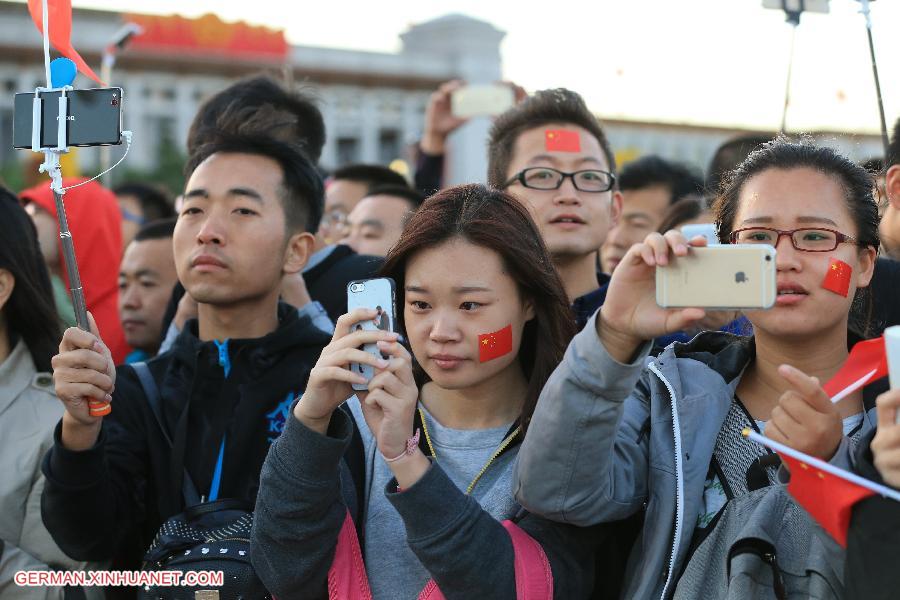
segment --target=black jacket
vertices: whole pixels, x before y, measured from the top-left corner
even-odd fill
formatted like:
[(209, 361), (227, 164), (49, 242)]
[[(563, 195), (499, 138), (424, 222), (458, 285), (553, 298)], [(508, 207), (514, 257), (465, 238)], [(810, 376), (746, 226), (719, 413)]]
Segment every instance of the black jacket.
[(358, 254), (346, 245), (338, 244), (323, 261), (302, 274), (310, 297), (321, 304), (334, 323), (339, 317), (347, 313), (347, 284), (352, 281), (375, 277), (382, 264), (383, 258)]
[(112, 414), (104, 419), (97, 445), (83, 452), (71, 452), (60, 445), (60, 425), (56, 428), (54, 445), (44, 458), (43, 469), (47, 481), (42, 498), (42, 517), (49, 531), (62, 550), (77, 560), (113, 560), (113, 568), (134, 570), (164, 520), (184, 510), (181, 485), (184, 464), (201, 494), (208, 494), (221, 442), (225, 436), (225, 449), (219, 498), (241, 498), (253, 506), (259, 485), (259, 473), (268, 448), (284, 427), (292, 401), (304, 390), (310, 370), (329, 338), (288, 304), (279, 305), (279, 329), (261, 338), (228, 342), (231, 370), (226, 380), (216, 344), (197, 339), (197, 321), (189, 321), (170, 352), (149, 361), (148, 366), (160, 390), (163, 420), (175, 440), (175, 452), (169, 448), (131, 366), (118, 366)]
[[(873, 600), (885, 600), (897, 598), (900, 587), (900, 572), (897, 568), (897, 554), (900, 547), (900, 502), (876, 495), (861, 501), (853, 507), (848, 533), (845, 569), (845, 598)], [(874, 466), (870, 444), (875, 434), (874, 430), (868, 437), (860, 442), (856, 463), (856, 470), (861, 476), (883, 484), (883, 480)]]

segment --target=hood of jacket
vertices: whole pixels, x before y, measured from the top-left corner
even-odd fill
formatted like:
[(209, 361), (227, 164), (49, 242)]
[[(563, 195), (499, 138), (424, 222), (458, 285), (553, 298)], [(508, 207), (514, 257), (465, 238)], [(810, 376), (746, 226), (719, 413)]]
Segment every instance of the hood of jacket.
[[(110, 350), (116, 365), (123, 361), (128, 351), (118, 312), (118, 274), (122, 254), (121, 215), (115, 194), (95, 181), (65, 191), (63, 198), (66, 215), (74, 247), (87, 308), (93, 315), (99, 329), (101, 337)], [(20, 197), (36, 204), (56, 218), (57, 214), (54, 195), (48, 182), (22, 191)], [(67, 289), (71, 287), (59, 244), (60, 262)], [(65, 188), (83, 182), (84, 178), (67, 178), (62, 181)]]

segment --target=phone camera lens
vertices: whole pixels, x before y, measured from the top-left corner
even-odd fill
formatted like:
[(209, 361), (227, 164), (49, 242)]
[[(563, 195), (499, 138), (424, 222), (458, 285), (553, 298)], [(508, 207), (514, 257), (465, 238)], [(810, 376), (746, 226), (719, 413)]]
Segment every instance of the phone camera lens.
[(351, 287), (351, 291), (354, 292), (360, 292), (364, 290), (364, 285), (362, 284), (356, 283), (358, 284), (353, 284)]
[(771, 255), (767, 254), (765, 257), (765, 260), (768, 262), (770, 262), (772, 259)]

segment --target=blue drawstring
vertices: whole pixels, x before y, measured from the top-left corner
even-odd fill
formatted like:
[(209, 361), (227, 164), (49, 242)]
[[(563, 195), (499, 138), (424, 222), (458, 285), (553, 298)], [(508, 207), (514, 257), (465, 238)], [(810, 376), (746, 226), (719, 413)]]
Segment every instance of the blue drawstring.
[[(223, 435), (219, 450), (217, 461), (211, 485), (208, 501), (215, 501), (218, 497), (221, 480), (223, 465), (226, 435)], [(219, 364), (223, 369), (226, 378), (230, 375), (231, 367), (231, 363), (228, 351), (228, 346), (229, 338), (220, 343), (218, 340), (213, 340), (218, 350)]]
[(217, 340), (213, 340), (218, 349), (219, 361), (219, 365), (223, 368), (224, 374), (226, 378), (230, 375), (231, 365), (228, 349), (229, 338), (221, 342)]

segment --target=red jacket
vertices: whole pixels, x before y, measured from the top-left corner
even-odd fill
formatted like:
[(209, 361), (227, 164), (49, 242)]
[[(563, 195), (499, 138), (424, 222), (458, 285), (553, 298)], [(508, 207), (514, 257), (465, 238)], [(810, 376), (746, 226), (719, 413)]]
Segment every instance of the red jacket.
[[(129, 350), (125, 340), (118, 312), (118, 275), (122, 252), (121, 229), (121, 214), (116, 198), (112, 192), (94, 181), (67, 191), (63, 196), (69, 228), (71, 232), (87, 308), (92, 314), (97, 323), (101, 337), (110, 350), (116, 364), (123, 362)], [(55, 201), (48, 182), (20, 192), (20, 197), (33, 202), (56, 217)], [(64, 281), (70, 288), (60, 243), (60, 261)], [(63, 180), (64, 188), (80, 182), (84, 178), (67, 178)]]

